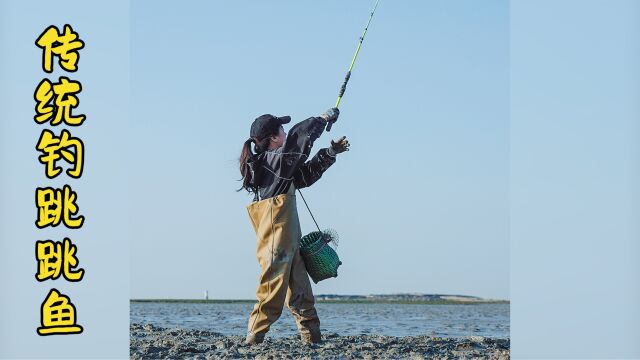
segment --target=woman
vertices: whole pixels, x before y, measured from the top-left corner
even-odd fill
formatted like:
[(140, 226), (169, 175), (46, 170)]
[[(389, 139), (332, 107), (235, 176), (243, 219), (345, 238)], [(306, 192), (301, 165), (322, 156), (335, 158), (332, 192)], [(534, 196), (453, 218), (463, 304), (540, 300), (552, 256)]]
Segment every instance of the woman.
[[(256, 296), (258, 300), (250, 315), (246, 343), (253, 344), (262, 342), (271, 325), (280, 317), (285, 302), (295, 318), (303, 343), (316, 343), (321, 341), (320, 324), (314, 304), (314, 298), (309, 279), (299, 249), (299, 241), (302, 236), (296, 206), (295, 189), (311, 186), (335, 162), (337, 154), (348, 150), (350, 145), (344, 136), (337, 141), (332, 140), (329, 148), (320, 149), (312, 159), (307, 161), (314, 142), (323, 132), (327, 124), (337, 121), (339, 110), (334, 107), (319, 117), (311, 117), (293, 126), (287, 137), (282, 125), (290, 122), (290, 116), (278, 117), (267, 114), (256, 118), (251, 126), (250, 137), (244, 144), (240, 158), (240, 168), (243, 184), (242, 188), (254, 194), (254, 201), (246, 207), (257, 237), (257, 255), (261, 270)], [(252, 141), (255, 145), (256, 155), (251, 150)]]

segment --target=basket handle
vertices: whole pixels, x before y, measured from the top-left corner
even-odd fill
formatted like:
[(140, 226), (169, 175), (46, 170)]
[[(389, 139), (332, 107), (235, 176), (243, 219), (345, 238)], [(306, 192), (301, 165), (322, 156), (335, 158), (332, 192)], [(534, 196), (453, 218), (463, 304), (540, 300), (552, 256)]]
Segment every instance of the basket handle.
[(309, 256), (313, 256), (314, 255), (323, 249), (329, 242), (324, 239), (324, 235), (322, 235), (323, 237), (322, 241), (323, 243), (318, 249), (311, 254), (307, 255)]

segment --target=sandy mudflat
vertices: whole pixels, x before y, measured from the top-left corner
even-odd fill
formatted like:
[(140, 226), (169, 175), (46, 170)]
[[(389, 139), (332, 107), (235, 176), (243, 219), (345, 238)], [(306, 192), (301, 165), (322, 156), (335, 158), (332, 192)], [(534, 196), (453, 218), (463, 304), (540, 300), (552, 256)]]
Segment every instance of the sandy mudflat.
[(510, 359), (510, 340), (479, 337), (457, 338), (440, 338), (423, 335), (419, 336), (397, 337), (373, 335), (343, 336), (333, 333), (323, 334), (323, 344), (307, 345), (302, 344), (297, 336), (282, 338), (267, 338), (264, 343), (251, 346), (243, 344), (244, 336), (227, 336), (204, 330), (178, 329), (168, 329), (150, 325), (132, 324), (130, 328), (130, 354), (132, 359), (184, 358), (201, 359), (217, 359), (221, 358), (244, 359), (277, 359), (286, 358), (327, 359), (490, 359)]

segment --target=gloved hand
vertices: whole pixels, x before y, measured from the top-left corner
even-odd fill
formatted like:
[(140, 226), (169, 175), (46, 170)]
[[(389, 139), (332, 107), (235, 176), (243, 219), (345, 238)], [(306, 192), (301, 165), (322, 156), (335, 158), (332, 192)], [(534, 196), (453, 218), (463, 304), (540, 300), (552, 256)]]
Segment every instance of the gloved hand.
[(333, 123), (337, 121), (339, 114), (339, 109), (334, 107), (329, 109), (323, 114), (319, 117), (321, 117), (328, 123)]
[(331, 139), (331, 146), (328, 151), (331, 156), (335, 156), (337, 154), (347, 151), (349, 151), (350, 144), (349, 143), (347, 139), (346, 141), (346, 136), (342, 136), (341, 138), (335, 141)]

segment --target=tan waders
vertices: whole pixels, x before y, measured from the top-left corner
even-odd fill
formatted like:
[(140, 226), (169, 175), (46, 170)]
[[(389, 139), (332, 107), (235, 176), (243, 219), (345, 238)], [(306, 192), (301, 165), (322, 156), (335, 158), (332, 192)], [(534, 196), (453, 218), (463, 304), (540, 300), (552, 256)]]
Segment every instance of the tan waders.
[(248, 327), (247, 343), (261, 343), (265, 334), (273, 323), (280, 317), (285, 302), (293, 315), (302, 338), (303, 342), (317, 342), (321, 341), (320, 330), (320, 324), (314, 304), (314, 298), (311, 286), (304, 263), (299, 251), (299, 241), (302, 236), (296, 207), (295, 195), (292, 184), (289, 193), (254, 202), (247, 206), (248, 212), (257, 236), (257, 257), (262, 270), (259, 279), (259, 283), (256, 293), (258, 301), (255, 305), (249, 318)]

